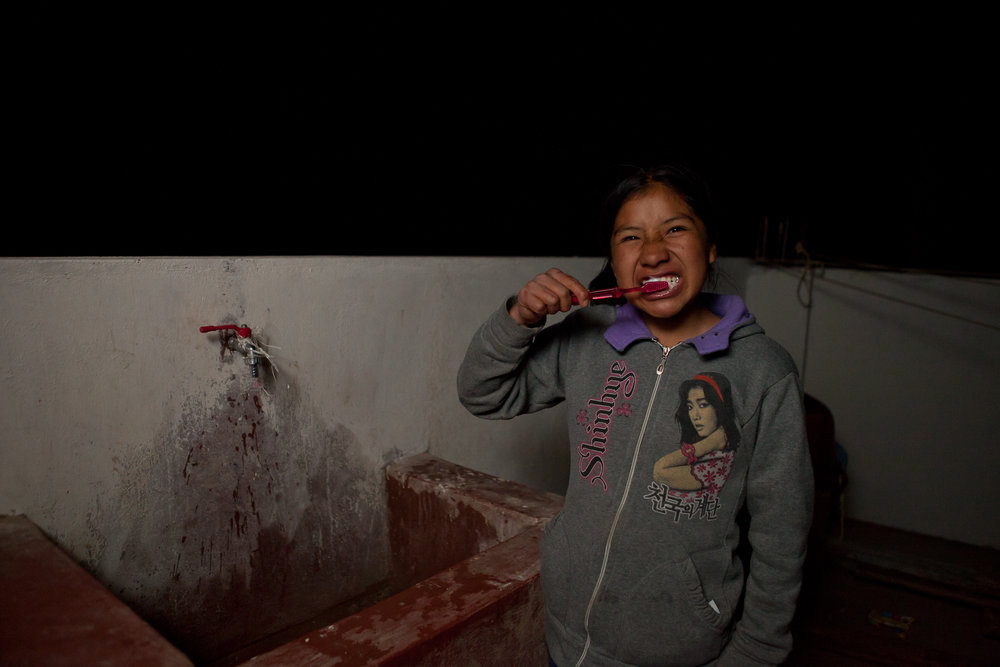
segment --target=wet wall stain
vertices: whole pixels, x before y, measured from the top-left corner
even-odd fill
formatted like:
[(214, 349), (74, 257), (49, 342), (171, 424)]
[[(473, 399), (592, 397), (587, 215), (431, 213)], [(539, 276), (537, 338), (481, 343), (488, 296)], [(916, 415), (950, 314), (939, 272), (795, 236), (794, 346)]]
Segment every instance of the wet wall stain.
[(99, 500), (91, 514), (92, 529), (103, 548), (93, 565), (99, 579), (197, 663), (213, 660), (360, 594), (366, 588), (388, 576), (388, 546), (384, 476), (379, 462), (367, 458), (355, 436), (343, 426), (330, 427), (302, 412), (294, 390), (266, 393), (243, 377), (233, 376), (212, 399), (191, 397), (146, 458), (118, 459), (119, 486), (113, 496)]

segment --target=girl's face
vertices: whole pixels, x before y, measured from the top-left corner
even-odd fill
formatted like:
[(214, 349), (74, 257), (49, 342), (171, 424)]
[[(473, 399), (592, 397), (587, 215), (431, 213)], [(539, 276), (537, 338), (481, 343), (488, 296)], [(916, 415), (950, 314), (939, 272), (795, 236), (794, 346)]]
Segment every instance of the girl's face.
[(693, 387), (688, 394), (687, 404), (689, 417), (694, 428), (700, 436), (706, 437), (715, 431), (719, 425), (717, 412), (705, 397), (705, 393), (703, 387)]
[(716, 247), (709, 243), (705, 227), (682, 198), (664, 186), (656, 185), (625, 202), (616, 216), (611, 239), (611, 264), (619, 287), (639, 286), (650, 280), (663, 281), (670, 288), (651, 293), (632, 293), (627, 298), (641, 311), (653, 318), (668, 319), (684, 312), (702, 290), (710, 265), (716, 258)]

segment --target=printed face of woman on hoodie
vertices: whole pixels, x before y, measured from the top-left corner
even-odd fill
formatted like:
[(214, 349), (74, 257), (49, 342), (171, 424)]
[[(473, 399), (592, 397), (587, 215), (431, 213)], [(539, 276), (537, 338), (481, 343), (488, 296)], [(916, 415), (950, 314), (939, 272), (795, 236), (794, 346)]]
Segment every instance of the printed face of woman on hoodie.
[(709, 271), (709, 265), (716, 260), (716, 247), (709, 242), (705, 226), (681, 197), (665, 186), (657, 184), (624, 201), (616, 216), (611, 239), (611, 263), (618, 285), (624, 288), (642, 285), (650, 281), (663, 282), (667, 287), (659, 292), (629, 294), (629, 301), (648, 318), (661, 321), (680, 320), (691, 314), (696, 300), (702, 289)]
[(688, 393), (687, 401), (688, 415), (693, 427), (701, 438), (707, 437), (719, 427), (719, 421), (717, 411), (706, 398), (704, 388), (695, 385)]

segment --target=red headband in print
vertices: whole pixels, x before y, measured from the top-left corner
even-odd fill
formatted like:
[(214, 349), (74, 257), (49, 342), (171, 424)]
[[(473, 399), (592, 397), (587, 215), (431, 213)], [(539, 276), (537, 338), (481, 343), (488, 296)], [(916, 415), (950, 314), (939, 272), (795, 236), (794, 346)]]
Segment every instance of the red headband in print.
[(700, 374), (693, 377), (694, 380), (700, 380), (705, 382), (709, 384), (714, 388), (720, 399), (724, 404), (725, 400), (719, 387), (715, 381), (711, 378), (705, 375)]

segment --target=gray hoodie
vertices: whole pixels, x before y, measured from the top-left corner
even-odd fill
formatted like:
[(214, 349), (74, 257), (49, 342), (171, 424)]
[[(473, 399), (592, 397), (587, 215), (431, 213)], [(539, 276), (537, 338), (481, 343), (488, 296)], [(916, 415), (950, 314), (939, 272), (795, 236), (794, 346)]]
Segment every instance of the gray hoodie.
[[(510, 318), (504, 303), (475, 334), (458, 375), (459, 398), (472, 414), (502, 420), (567, 401), (567, 425), (573, 462), (563, 511), (548, 524), (542, 544), (542, 585), (546, 603), (546, 641), (557, 665), (632, 665), (779, 664), (791, 649), (790, 623), (795, 611), (812, 512), (813, 480), (805, 432), (800, 386), (795, 366), (786, 351), (766, 336), (738, 296), (702, 294), (707, 306), (723, 319), (709, 332), (668, 349), (659, 344), (632, 305), (579, 309), (551, 327), (523, 327)], [(737, 519), (744, 506), (750, 517), (748, 535), (752, 553), (747, 577), (737, 550), (741, 532)]]

